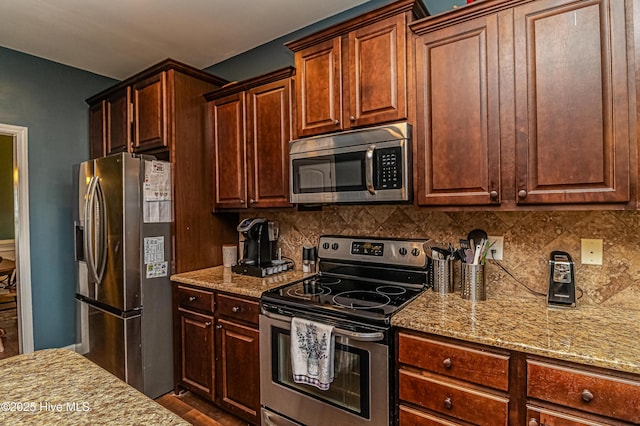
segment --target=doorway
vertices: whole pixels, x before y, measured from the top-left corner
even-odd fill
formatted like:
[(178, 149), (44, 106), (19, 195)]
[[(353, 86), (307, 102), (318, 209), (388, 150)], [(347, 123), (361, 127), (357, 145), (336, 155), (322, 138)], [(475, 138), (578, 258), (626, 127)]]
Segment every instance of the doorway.
[(14, 227), (16, 284), (17, 294), (17, 328), (19, 341), (18, 345), (20, 353), (29, 353), (34, 351), (32, 304), (30, 254), (29, 209), (28, 170), (28, 131), (26, 127), (16, 126), (0, 123), (0, 135), (6, 135), (12, 138), (13, 142), (13, 197), (14, 211), (13, 217)]

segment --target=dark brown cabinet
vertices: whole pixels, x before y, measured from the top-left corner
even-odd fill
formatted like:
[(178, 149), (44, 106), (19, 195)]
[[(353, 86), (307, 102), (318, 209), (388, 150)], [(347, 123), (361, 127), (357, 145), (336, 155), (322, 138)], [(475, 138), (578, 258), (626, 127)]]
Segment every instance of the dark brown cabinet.
[(202, 95), (222, 86), (226, 81), (215, 76), (178, 62), (168, 59), (145, 70), (88, 99), (91, 157), (95, 158), (118, 152), (131, 152), (149, 154), (171, 162), (173, 167), (173, 197), (174, 205), (173, 244), (174, 272), (182, 272), (222, 264), (221, 246), (226, 243), (237, 243), (237, 215), (211, 215), (210, 197), (215, 183), (211, 177), (211, 167), (208, 161), (209, 149), (205, 142), (206, 103)]
[(415, 161), (417, 176), (416, 195), (417, 203), (423, 205), (467, 205), (500, 203), (500, 130), (498, 52), (498, 22), (496, 14), (491, 14), (433, 31), (421, 32), (422, 27), (415, 29), (419, 34), (416, 43), (417, 84), (416, 93), (418, 119), (414, 130), (417, 157)]
[(214, 365), (215, 346), (214, 323), (214, 295), (210, 292), (177, 284), (174, 284), (173, 290), (174, 322), (174, 380), (177, 394), (179, 387), (189, 390), (210, 400), (215, 398), (215, 372)]
[(525, 205), (564, 204), (631, 204), (636, 195), (632, 181), (638, 177), (634, 170), (637, 160), (633, 154), (635, 121), (633, 79), (629, 64), (633, 59), (632, 49), (627, 40), (632, 31), (626, 27), (631, 19), (631, 2), (555, 0), (534, 1), (507, 0), (476, 3), (411, 25), (417, 36), (415, 47), (416, 94), (417, 98), (415, 136), (417, 158), (416, 199), (419, 205), (493, 205), (509, 208)]
[(209, 116), (210, 142), (213, 146), (214, 179), (217, 183), (214, 195), (214, 209), (229, 209), (275, 207), (289, 207), (289, 155), (288, 146), (292, 131), (292, 82), (293, 68), (289, 67), (209, 93), (205, 96), (209, 104)]
[(294, 52), (297, 73), (296, 82), (297, 136), (301, 137), (404, 119), (408, 117), (407, 96), (407, 45), (410, 34), (406, 25), (413, 20), (425, 16), (426, 12), (420, 3), (412, 0), (402, 0), (286, 45)]
[(400, 366), (398, 373), (399, 425), (451, 424), (451, 421), (464, 421), (479, 425), (509, 425), (510, 401), (508, 392), (509, 382), (509, 354), (476, 349), (458, 344), (449, 343), (413, 334), (401, 332), (398, 335), (398, 359)]
[(258, 301), (224, 294), (217, 294), (219, 307), (216, 330), (217, 336), (216, 360), (217, 380), (217, 401), (222, 407), (254, 424), (259, 424), (260, 402), (259, 349), (259, 337), (258, 324), (259, 306)]
[(175, 392), (185, 389), (195, 393), (252, 424), (260, 425), (259, 331), (258, 327), (259, 301), (255, 299), (226, 294), (211, 290), (181, 284), (173, 282), (174, 336), (174, 370)]

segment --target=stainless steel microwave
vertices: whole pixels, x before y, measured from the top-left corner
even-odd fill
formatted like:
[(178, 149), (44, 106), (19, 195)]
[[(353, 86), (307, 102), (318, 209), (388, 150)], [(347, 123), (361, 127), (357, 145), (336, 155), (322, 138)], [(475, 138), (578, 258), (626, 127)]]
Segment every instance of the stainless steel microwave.
[(412, 197), (412, 128), (407, 122), (387, 125), (295, 140), (290, 142), (290, 174), (291, 202), (304, 204), (391, 202), (409, 201)]

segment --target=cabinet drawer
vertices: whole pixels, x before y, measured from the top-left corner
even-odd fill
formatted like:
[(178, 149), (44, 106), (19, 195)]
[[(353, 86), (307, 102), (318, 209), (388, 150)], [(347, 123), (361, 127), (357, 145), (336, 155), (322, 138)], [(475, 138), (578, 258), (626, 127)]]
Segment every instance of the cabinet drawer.
[(218, 312), (220, 316), (224, 316), (231, 319), (243, 321), (256, 325), (258, 325), (259, 311), (259, 303), (252, 301), (227, 295), (219, 294), (218, 297)]
[(506, 391), (508, 390), (509, 376), (509, 357), (501, 355), (445, 343), (425, 338), (399, 333), (399, 362), (447, 376)]
[(597, 421), (583, 418), (568, 414), (540, 408), (539, 407), (527, 406), (526, 424), (532, 426), (543, 426), (547, 425), (552, 426), (607, 426), (607, 423)]
[(635, 423), (640, 422), (640, 382), (633, 381), (586, 371), (528, 360), (527, 365), (527, 396), (570, 407)]
[(178, 286), (178, 304), (181, 306), (204, 311), (213, 312), (214, 310), (214, 293), (205, 290), (201, 290), (189, 287)]
[(481, 425), (497, 426), (501, 424), (507, 426), (509, 402), (507, 398), (460, 386), (447, 381), (401, 369), (399, 373), (399, 398), (404, 401), (416, 404), (428, 409), (459, 419)]
[(436, 417), (430, 414), (413, 409), (403, 405), (399, 405), (399, 426), (442, 426), (440, 425), (449, 426), (459, 426), (459, 423), (454, 423), (450, 421)]

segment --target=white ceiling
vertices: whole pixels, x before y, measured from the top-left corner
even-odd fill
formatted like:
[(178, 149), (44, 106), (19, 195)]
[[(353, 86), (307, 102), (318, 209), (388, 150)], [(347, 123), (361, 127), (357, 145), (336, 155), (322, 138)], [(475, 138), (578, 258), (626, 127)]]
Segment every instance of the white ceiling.
[(120, 80), (130, 76), (166, 58), (171, 58), (202, 69), (279, 37), (365, 2), (365, 0), (116, 0), (0, 0), (0, 46), (16, 50)]

